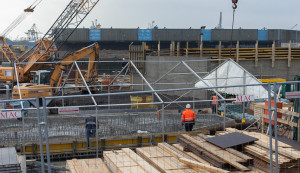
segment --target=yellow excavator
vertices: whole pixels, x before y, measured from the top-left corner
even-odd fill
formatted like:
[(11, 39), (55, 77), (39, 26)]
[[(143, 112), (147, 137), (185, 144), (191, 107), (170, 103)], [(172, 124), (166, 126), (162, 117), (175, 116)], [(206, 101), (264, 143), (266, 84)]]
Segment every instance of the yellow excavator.
[[(23, 98), (21, 99), (38, 97), (40, 98), (45, 97), (49, 97), (58, 92), (58, 88), (61, 84), (62, 78), (61, 72), (66, 68), (64, 67), (71, 64), (75, 61), (77, 61), (85, 57), (89, 56), (88, 69), (84, 75), (86, 83), (94, 81), (97, 74), (96, 65), (95, 61), (99, 56), (99, 46), (97, 42), (87, 47), (81, 49), (73, 53), (57, 63), (50, 78), (50, 71), (45, 70), (31, 71), (32, 75), (31, 73), (33, 83), (20, 83), (19, 87), (14, 85), (13, 91), (13, 95), (14, 99)], [(55, 90), (51, 89), (55, 87)]]

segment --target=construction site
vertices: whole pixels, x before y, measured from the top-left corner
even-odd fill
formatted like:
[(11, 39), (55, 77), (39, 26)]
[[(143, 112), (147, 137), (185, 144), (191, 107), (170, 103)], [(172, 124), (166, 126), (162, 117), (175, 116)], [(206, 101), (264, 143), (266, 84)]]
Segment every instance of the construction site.
[[(0, 173), (43, 172), (91, 173), (187, 173), (209, 172), (216, 173), (237, 172), (266, 173), (300, 173), (300, 123), (298, 119), (300, 115), (300, 52), (297, 30), (269, 29), (233, 29), (222, 29), (222, 13), (220, 13), (220, 21), (216, 29), (208, 29), (204, 26), (199, 29), (175, 29), (159, 28), (153, 24), (147, 29), (133, 29), (103, 28), (94, 20), (91, 29), (79, 28), (84, 20), (101, 2), (97, 0), (71, 0), (48, 30), (41, 38), (35, 24), (25, 33), (35, 41), (19, 42), (10, 40), (8, 36), (25, 18), (38, 9), (43, 0), (36, 0), (17, 17), (0, 35)], [(233, 21), (239, 0), (233, 0), (228, 3), (233, 9)]]

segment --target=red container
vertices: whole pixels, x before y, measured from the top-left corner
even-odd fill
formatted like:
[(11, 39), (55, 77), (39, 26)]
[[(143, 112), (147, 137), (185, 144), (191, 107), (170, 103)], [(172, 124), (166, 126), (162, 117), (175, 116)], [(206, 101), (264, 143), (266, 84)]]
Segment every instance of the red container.
[[(283, 105), (283, 103), (281, 102), (277, 102), (277, 108), (282, 109)], [(277, 118), (281, 118), (280, 119), (282, 118), (282, 113), (277, 112)], [(265, 115), (269, 116), (269, 113), (268, 109), (265, 109), (264, 112)], [(271, 107), (274, 108), (274, 100), (271, 100)], [(269, 119), (266, 119), (265, 117), (264, 122), (268, 124), (269, 124)], [(265, 101), (265, 105), (268, 106), (268, 101)], [(275, 120), (273, 120), (272, 121), (272, 125), (274, 125), (274, 121)], [(282, 123), (277, 123), (277, 125), (279, 125)], [(274, 119), (274, 114), (273, 113), (273, 118)]]

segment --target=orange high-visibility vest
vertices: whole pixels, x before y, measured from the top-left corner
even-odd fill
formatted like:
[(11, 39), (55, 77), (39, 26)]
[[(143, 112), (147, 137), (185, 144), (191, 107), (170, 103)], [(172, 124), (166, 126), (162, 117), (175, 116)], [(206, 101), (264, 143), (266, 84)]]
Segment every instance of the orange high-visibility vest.
[(193, 111), (189, 109), (185, 109), (185, 110), (182, 115), (181, 120), (181, 122), (191, 121), (195, 121), (195, 115), (194, 111)]
[(216, 105), (216, 102), (218, 99), (218, 97), (217, 96), (213, 96), (213, 100), (216, 100), (215, 101), (211, 101), (213, 102), (210, 104)]

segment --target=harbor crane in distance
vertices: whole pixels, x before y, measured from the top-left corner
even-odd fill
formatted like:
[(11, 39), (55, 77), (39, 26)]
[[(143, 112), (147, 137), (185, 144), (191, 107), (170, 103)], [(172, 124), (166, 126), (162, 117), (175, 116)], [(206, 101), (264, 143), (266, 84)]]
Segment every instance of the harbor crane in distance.
[(34, 9), (43, 1), (41, 0), (37, 1), (36, 1), (22, 12), (0, 35), (0, 49), (2, 57), (2, 62), (4, 61), (4, 57), (8, 62), (11, 62), (11, 59), (12, 57), (15, 62), (19, 62), (16, 56), (9, 46), (5, 40), (6, 36), (10, 34), (21, 22), (25, 20), (28, 15), (34, 12)]

